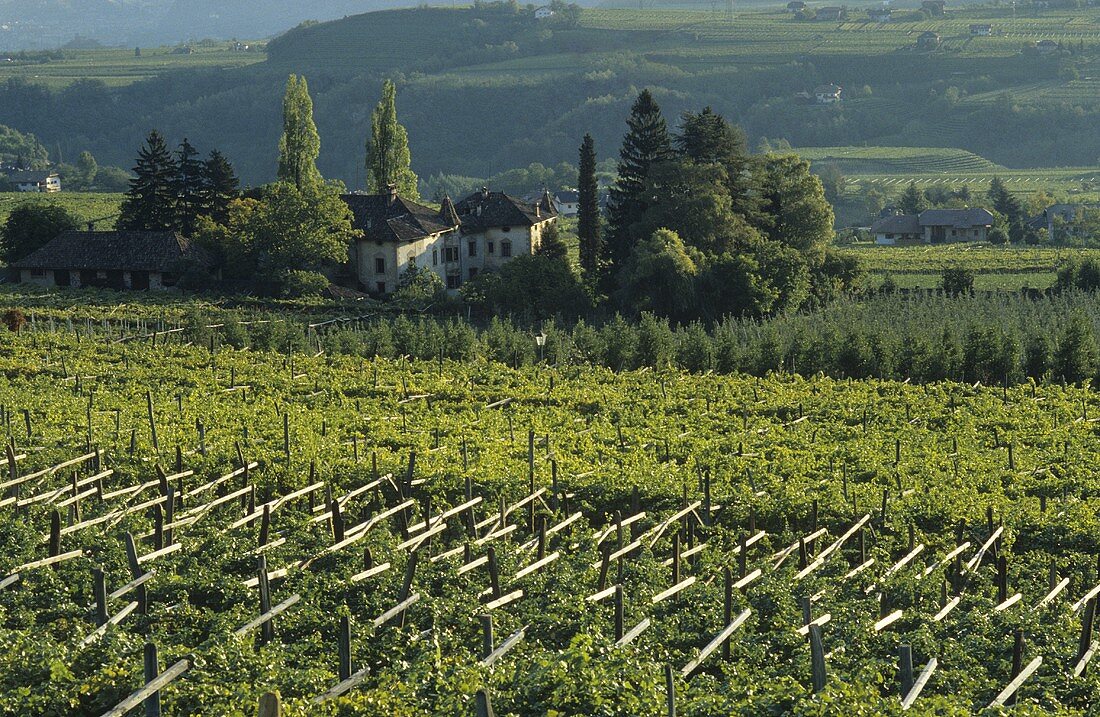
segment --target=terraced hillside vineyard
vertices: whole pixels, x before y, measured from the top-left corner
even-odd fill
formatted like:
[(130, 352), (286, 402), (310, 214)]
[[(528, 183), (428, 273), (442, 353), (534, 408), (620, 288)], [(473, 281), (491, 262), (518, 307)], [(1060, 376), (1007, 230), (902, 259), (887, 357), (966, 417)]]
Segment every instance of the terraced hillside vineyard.
[(55, 312), (2, 337), (0, 403), (7, 447), (0, 484), (0, 715), (100, 715), (156, 699), (166, 714), (252, 715), (262, 694), (278, 690), (286, 714), (376, 715), (487, 714), (545, 715), (637, 715), (680, 714), (996, 714), (1015, 701), (1017, 714), (1085, 715), (1100, 699), (1092, 630), (1097, 598), (1097, 396), (1086, 389), (1046, 383), (1003, 388), (947, 382), (918, 385), (775, 375), (764, 379), (646, 370), (617, 374), (591, 367), (541, 365), (515, 370), (494, 362), (382, 360), (317, 351), (320, 326), (310, 328), (299, 352), (236, 349), (226, 326), (183, 330), (127, 319), (122, 307), (90, 321)]

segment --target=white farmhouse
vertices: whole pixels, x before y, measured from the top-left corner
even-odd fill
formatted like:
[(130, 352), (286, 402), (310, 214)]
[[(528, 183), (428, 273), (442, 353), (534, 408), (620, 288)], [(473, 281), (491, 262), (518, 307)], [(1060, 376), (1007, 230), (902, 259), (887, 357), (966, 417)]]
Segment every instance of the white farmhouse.
[(541, 6), (535, 10), (535, 19), (540, 20), (547, 19), (551, 17), (555, 14), (553, 10), (548, 6)]
[(499, 192), (490, 192), (486, 187), (455, 204), (447, 197), (437, 209), (399, 197), (394, 186), (385, 194), (350, 193), (342, 197), (354, 214), (353, 226), (364, 233), (349, 253), (352, 273), (360, 286), (371, 293), (385, 295), (396, 290), (403, 274), (411, 267), (426, 267), (438, 275), (452, 293), (482, 271), (495, 269), (513, 257), (533, 253), (540, 246), (543, 233), (558, 216), (548, 192), (535, 204), (526, 203)]
[(10, 183), (14, 185), (17, 192), (31, 192), (52, 193), (61, 191), (61, 184), (59, 176), (56, 172), (44, 171), (21, 171), (13, 173), (9, 178)]

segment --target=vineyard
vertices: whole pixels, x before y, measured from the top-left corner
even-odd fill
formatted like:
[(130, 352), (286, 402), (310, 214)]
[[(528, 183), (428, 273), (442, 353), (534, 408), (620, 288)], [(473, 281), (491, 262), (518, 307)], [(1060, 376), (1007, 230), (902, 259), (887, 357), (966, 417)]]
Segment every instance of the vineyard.
[(180, 70), (213, 69), (231, 69), (261, 62), (265, 56), (262, 51), (250, 52), (234, 51), (228, 48), (228, 43), (221, 43), (216, 46), (200, 44), (191, 48), (192, 53), (179, 52), (177, 47), (142, 48), (139, 56), (133, 48), (72, 49), (63, 51), (63, 58), (45, 62), (31, 61), (0, 63), (0, 82), (5, 82), (10, 78), (21, 78), (56, 89), (62, 89), (79, 80), (92, 79), (110, 86), (124, 86), (169, 72)]
[(0, 525), (6, 547), (0, 571), (0, 715), (120, 715), (144, 703), (148, 714), (270, 715), (279, 701), (285, 714), (427, 714), (605, 715), (998, 713), (1012, 703), (1021, 714), (1085, 714), (1100, 697), (1093, 631), (1097, 597), (1096, 396), (1084, 389), (1048, 384), (1000, 388), (946, 382), (927, 384), (773, 376), (765, 379), (645, 370), (625, 373), (544, 363), (517, 370), (488, 361), (373, 359), (325, 352), (327, 324), (300, 329), (295, 352), (234, 349), (223, 327), (209, 326), (202, 335), (135, 319), (76, 320), (55, 313), (4, 337), (0, 352), (0, 423), (7, 438)]
[(6, 221), (9, 214), (16, 207), (27, 202), (53, 204), (63, 207), (84, 223), (96, 220), (95, 228), (101, 230), (113, 228), (123, 198), (122, 194), (100, 193), (65, 192), (57, 194), (45, 195), (36, 193), (2, 192), (0, 196), (0, 226)]

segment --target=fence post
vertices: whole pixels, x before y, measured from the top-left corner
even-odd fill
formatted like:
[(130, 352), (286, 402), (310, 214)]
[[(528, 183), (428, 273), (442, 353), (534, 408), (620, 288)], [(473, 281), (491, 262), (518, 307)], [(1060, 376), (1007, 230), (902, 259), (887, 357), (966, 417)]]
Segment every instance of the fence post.
[(676, 717), (676, 696), (673, 669), (671, 665), (665, 664), (665, 671), (666, 699), (667, 713), (668, 717)]
[(495, 717), (490, 698), (486, 689), (482, 688), (477, 691), (476, 696), (476, 707), (477, 717)]
[(95, 622), (97, 626), (101, 626), (105, 624), (109, 618), (107, 610), (107, 604), (105, 578), (104, 571), (97, 567), (92, 569), (93, 577), (93, 591), (96, 604)]
[(268, 692), (261, 696), (259, 702), (259, 708), (258, 717), (282, 717), (280, 694), (276, 691), (274, 692)]
[(348, 679), (351, 675), (352, 670), (351, 665), (351, 643), (350, 620), (348, 616), (341, 616), (338, 635), (339, 677), (341, 681)]
[(903, 699), (908, 695), (912, 688), (914, 680), (913, 675), (913, 671), (912, 652), (911, 645), (903, 644), (899, 646), (899, 667), (901, 691), (901, 696)]
[[(159, 676), (159, 670), (157, 649), (155, 644), (151, 642), (146, 642), (144, 648), (144, 677), (146, 684), (152, 681)], [(144, 704), (146, 717), (161, 717), (161, 708), (159, 691), (158, 690), (145, 699)]]
[(824, 689), (826, 678), (826, 669), (824, 652), (821, 640), (821, 630), (819, 625), (810, 625), (809, 628), (813, 690), (816, 695)]

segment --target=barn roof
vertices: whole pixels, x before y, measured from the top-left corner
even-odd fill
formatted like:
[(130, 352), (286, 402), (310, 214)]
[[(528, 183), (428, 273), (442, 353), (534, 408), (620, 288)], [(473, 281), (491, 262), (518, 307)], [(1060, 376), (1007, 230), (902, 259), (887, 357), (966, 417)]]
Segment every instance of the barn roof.
[(181, 259), (193, 252), (190, 242), (175, 232), (123, 231), (91, 232), (85, 231), (65, 231), (31, 254), (11, 264), (15, 269), (58, 269), (147, 271), (162, 272), (169, 271)]

